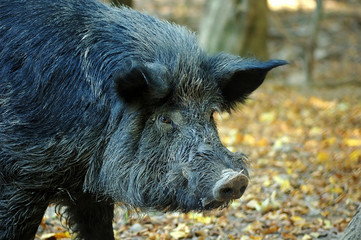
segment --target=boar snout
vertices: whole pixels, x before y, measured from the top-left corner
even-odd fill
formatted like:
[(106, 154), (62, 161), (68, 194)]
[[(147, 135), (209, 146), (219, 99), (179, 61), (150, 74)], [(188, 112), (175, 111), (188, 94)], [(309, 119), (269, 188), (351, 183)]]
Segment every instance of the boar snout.
[(246, 189), (248, 185), (249, 180), (247, 176), (242, 172), (244, 171), (236, 172), (232, 170), (228, 169), (222, 172), (221, 179), (216, 182), (213, 188), (213, 195), (215, 200), (220, 202), (224, 202), (239, 198), (242, 196)]

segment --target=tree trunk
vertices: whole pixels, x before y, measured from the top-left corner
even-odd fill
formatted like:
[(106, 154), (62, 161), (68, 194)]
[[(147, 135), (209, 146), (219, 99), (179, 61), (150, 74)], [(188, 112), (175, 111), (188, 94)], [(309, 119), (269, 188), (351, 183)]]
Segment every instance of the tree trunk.
[(245, 33), (244, 31), (245, 36), (244, 41), (240, 47), (240, 55), (245, 56), (255, 56), (262, 59), (268, 59), (267, 37), (268, 35), (268, 11), (267, 0), (259, 0), (255, 1), (249, 0), (249, 7), (247, 17), (245, 20)]
[(358, 209), (347, 227), (344, 232), (340, 240), (357, 240), (361, 239), (361, 204)]
[(314, 59), (314, 52), (317, 46), (317, 40), (320, 22), (322, 17), (323, 1), (324, 0), (316, 0), (316, 10), (313, 19), (312, 24), (312, 28), (308, 44), (306, 46), (305, 53), (304, 66), (305, 80), (305, 85), (312, 85), (314, 81), (313, 79)]
[(268, 21), (267, 17), (268, 9), (266, 0), (260, 0), (256, 1), (248, 0), (235, 0), (231, 1), (215, 0), (210, 0), (207, 6), (205, 16), (200, 27), (200, 44), (206, 48), (209, 52), (213, 53), (223, 51), (241, 55), (249, 55), (264, 59), (268, 58), (267, 45), (267, 39)]

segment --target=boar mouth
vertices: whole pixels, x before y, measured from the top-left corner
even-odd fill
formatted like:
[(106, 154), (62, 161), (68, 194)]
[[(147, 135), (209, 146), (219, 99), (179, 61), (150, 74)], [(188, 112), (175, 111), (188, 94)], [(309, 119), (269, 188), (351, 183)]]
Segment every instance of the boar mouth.
[(199, 202), (201, 202), (202, 210), (210, 210), (220, 208), (224, 208), (228, 206), (229, 202), (225, 202), (214, 200), (209, 200), (205, 198), (204, 198)]

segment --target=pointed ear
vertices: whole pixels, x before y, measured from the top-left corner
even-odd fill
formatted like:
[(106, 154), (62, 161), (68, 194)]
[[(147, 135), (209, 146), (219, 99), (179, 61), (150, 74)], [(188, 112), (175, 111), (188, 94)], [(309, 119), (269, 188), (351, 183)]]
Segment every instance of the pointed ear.
[(115, 89), (118, 95), (126, 104), (134, 106), (135, 105), (147, 105), (165, 97), (168, 92), (168, 86), (165, 80), (167, 73), (166, 67), (160, 64), (154, 63), (146, 63), (144, 64), (138, 61), (131, 60), (127, 60), (121, 65), (113, 76)]
[(272, 69), (279, 66), (287, 64), (287, 62), (282, 60), (270, 60), (265, 62), (259, 62), (251, 61), (253, 62), (244, 63), (237, 68), (236, 66), (231, 68), (229, 73), (225, 75), (227, 77), (220, 82), (221, 90), (225, 100), (232, 102), (244, 102), (247, 97), (262, 84), (265, 78), (267, 73)]
[(271, 60), (264, 62), (252, 60), (245, 60), (238, 57), (226, 54), (222, 54), (215, 57), (213, 61), (213, 68), (216, 68), (213, 72), (225, 101), (225, 105), (231, 108), (238, 103), (244, 103), (248, 96), (262, 84), (269, 70), (282, 65), (288, 64), (288, 62), (281, 60)]

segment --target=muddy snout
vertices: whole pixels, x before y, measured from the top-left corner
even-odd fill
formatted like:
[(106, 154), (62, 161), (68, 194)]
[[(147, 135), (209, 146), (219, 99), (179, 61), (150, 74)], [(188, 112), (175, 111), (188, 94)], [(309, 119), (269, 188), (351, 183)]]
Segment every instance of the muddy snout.
[(216, 182), (213, 188), (213, 195), (215, 200), (220, 202), (224, 202), (240, 198), (242, 196), (246, 189), (248, 185), (249, 180), (247, 176), (242, 172), (244, 171), (238, 172), (236, 172), (232, 170), (224, 170), (221, 175), (221, 179)]

